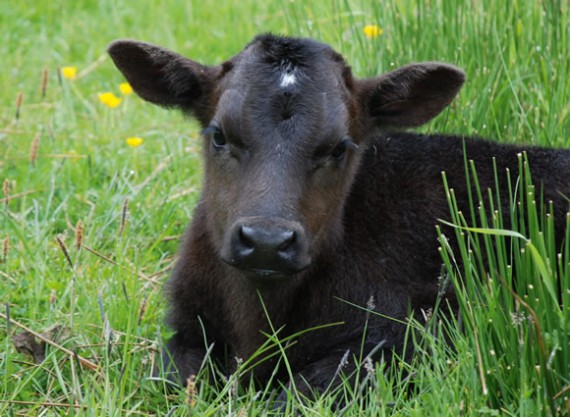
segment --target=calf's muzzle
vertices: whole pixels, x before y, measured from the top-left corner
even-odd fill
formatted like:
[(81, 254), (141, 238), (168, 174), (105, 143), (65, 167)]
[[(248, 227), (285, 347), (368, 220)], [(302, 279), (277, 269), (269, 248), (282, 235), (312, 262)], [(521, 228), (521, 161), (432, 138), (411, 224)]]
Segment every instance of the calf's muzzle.
[(305, 231), (299, 223), (283, 219), (243, 218), (234, 223), (226, 233), (221, 254), (222, 259), (228, 264), (245, 272), (245, 275), (256, 280), (262, 280), (266, 278), (285, 277), (301, 272), (310, 264), (309, 247)]

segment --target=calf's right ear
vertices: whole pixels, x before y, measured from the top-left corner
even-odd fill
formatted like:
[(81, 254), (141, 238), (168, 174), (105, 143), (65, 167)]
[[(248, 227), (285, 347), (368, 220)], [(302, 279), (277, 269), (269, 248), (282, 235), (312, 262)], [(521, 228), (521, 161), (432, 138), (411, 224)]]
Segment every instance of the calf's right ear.
[(373, 124), (380, 128), (403, 128), (420, 126), (439, 114), (454, 98), (465, 81), (465, 75), (462, 70), (452, 65), (436, 62), (426, 62), (408, 65), (375, 78), (360, 81), (360, 101), (366, 108), (367, 117), (371, 118)]
[(198, 107), (206, 102), (205, 98), (210, 94), (215, 85), (217, 69), (200, 64), (165, 48), (134, 40), (118, 40), (111, 43), (108, 48), (108, 52), (117, 67), (121, 71), (136, 93), (142, 98), (152, 103), (166, 107), (175, 107), (188, 111), (193, 111), (199, 113)]

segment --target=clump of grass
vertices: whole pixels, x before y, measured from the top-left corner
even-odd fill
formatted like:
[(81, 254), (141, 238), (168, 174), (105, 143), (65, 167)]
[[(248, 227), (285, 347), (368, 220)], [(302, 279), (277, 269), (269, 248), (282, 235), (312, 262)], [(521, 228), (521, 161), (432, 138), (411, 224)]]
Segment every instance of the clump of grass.
[[(453, 190), (447, 189), (458, 248), (454, 252), (440, 228), (441, 253), (457, 295), (465, 337), (474, 351), (474, 366), (477, 370), (477, 389), (491, 409), (503, 409), (515, 414), (556, 416), (568, 412), (568, 398), (564, 398), (570, 372), (570, 338), (567, 330), (569, 313), (567, 288), (570, 284), (570, 223), (566, 220), (567, 225), (564, 243), (560, 244), (562, 236), (555, 236), (554, 220), (551, 204), (542, 202), (532, 183), (528, 164), (525, 155), (520, 155), (520, 173), (507, 173), (509, 179), (508, 190), (498, 190), (498, 181), (495, 190), (481, 190), (477, 180), (476, 170), (471, 163), (466, 165), (474, 192), (470, 209), (473, 216), (472, 223), (468, 223), (463, 213), (458, 210)], [(510, 218), (503, 218), (498, 193), (509, 193), (511, 204), (508, 211)]]

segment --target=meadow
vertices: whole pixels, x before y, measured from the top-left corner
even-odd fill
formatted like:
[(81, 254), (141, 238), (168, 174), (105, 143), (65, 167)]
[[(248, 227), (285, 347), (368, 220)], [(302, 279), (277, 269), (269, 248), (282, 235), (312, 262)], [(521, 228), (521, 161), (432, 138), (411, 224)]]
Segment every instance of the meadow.
[[(472, 1), (462, 5), (443, 0), (391, 0), (383, 2), (351, 0), (311, 1), (307, 0), (233, 1), (123, 0), (1, 0), (0, 23), (2, 29), (0, 86), (0, 347), (0, 416), (154, 416), (271, 415), (271, 389), (254, 390), (236, 374), (216, 386), (199, 385), (169, 393), (149, 377), (162, 343), (170, 334), (163, 322), (166, 305), (162, 289), (172, 267), (181, 236), (199, 196), (201, 181), (199, 126), (178, 113), (154, 107), (131, 94), (104, 50), (116, 38), (134, 38), (165, 46), (204, 63), (217, 64), (238, 52), (256, 34), (266, 32), (313, 37), (329, 43), (346, 57), (356, 75), (366, 78), (415, 61), (438, 60), (461, 66), (469, 78), (459, 96), (445, 112), (421, 130), (488, 137), (503, 142), (570, 148), (570, 18), (568, 1)], [(513, 222), (518, 230), (504, 230), (502, 218), (489, 216), (477, 206), (494, 207), (495, 192), (482, 190), (473, 199), (478, 224), (465, 224), (450, 195), (450, 217), (461, 243), (459, 253), (451, 252), (442, 233), (441, 250), (446, 279), (457, 288), (461, 309), (460, 319), (450, 319), (436, 311), (427, 313), (427, 324), (410, 320), (410, 339), (418, 353), (411, 364), (398, 360), (369, 369), (365, 385), (324, 396), (315, 402), (300, 402), (292, 392), (284, 414), (314, 416), (557, 416), (570, 415), (570, 244), (554, 245), (552, 218), (539, 207), (513, 204)], [(535, 192), (522, 156), (520, 178), (513, 172), (513, 202), (524, 193)], [(475, 169), (466, 161), (467, 180), (476, 182)], [(335, 410), (336, 394), (346, 399), (346, 406)], [(49, 347), (40, 349), (40, 336), (50, 340)], [(515, 276), (518, 295), (512, 291)]]

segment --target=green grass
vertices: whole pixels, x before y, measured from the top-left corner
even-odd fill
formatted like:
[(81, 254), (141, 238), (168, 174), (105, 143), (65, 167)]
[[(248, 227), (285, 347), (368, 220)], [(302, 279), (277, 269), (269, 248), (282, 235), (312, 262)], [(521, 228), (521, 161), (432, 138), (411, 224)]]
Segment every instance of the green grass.
[[(218, 63), (240, 50), (255, 34), (269, 31), (320, 38), (344, 54), (358, 76), (371, 76), (414, 61), (443, 60), (465, 68), (468, 82), (452, 107), (422, 130), (485, 136), (501, 141), (564, 147), (570, 146), (570, 73), (569, 10), (568, 1), (497, 1), (465, 3), (460, 9), (449, 1), (394, 0), (385, 2), (334, 0), (328, 3), (302, 0), (220, 2), (178, 1), (44, 0), (13, 2), (3, 6), (0, 21), (4, 38), (0, 45), (3, 67), (0, 78), (0, 179), (9, 195), (0, 194), (0, 240), (7, 249), (0, 265), (0, 312), (40, 334), (56, 324), (66, 329), (58, 344), (99, 365), (97, 371), (90, 370), (58, 348), (50, 348), (41, 367), (13, 349), (12, 335), (20, 330), (0, 317), (0, 415), (188, 415), (187, 392), (167, 395), (148, 379), (160, 345), (169, 332), (162, 323), (166, 305), (161, 291), (199, 192), (201, 169), (197, 126), (176, 113), (153, 107), (130, 95), (117, 108), (111, 110), (98, 103), (98, 92), (117, 91), (122, 78), (105, 55), (106, 45), (115, 38), (130, 37), (163, 45), (206, 63)], [(502, 227), (502, 219), (481, 217), (476, 225), (465, 225), (457, 212), (450, 217), (460, 228), (461, 253), (449, 253), (442, 238), (442, 255), (451, 281), (458, 289), (462, 311), (460, 324), (436, 314), (427, 327), (416, 322), (409, 343), (416, 343), (419, 353), (411, 365), (396, 360), (388, 371), (371, 370), (361, 396), (342, 388), (350, 403), (343, 415), (398, 416), (530, 416), (567, 414), (570, 378), (570, 293), (570, 245), (558, 257), (552, 241), (551, 220), (544, 220), (529, 206), (519, 216), (522, 236), (483, 233), (474, 227)], [(269, 389), (258, 393), (238, 386), (238, 374), (217, 389), (201, 385), (194, 394), (193, 415), (261, 415), (268, 412)], [(332, 415), (333, 395), (304, 406), (292, 397), (289, 406), (308, 416)], [(370, 23), (381, 25), (385, 33), (374, 40), (363, 37), (362, 26)], [(77, 66), (80, 74), (73, 82), (57, 77), (58, 67)], [(124, 142), (131, 135), (145, 138), (142, 146), (132, 149)], [(75, 247), (77, 222), (83, 224), (83, 249)], [(551, 290), (557, 280), (563, 284), (562, 306)], [(512, 275), (519, 279), (520, 300), (509, 289)], [(42, 97), (42, 70), (48, 74), (46, 94)], [(485, 207), (493, 203), (493, 196), (481, 190)], [(17, 95), (24, 98), (16, 120)], [(64, 241), (69, 260), (56, 240)], [(492, 259), (491, 269), (480, 259)], [(454, 347), (441, 342), (450, 338)]]

